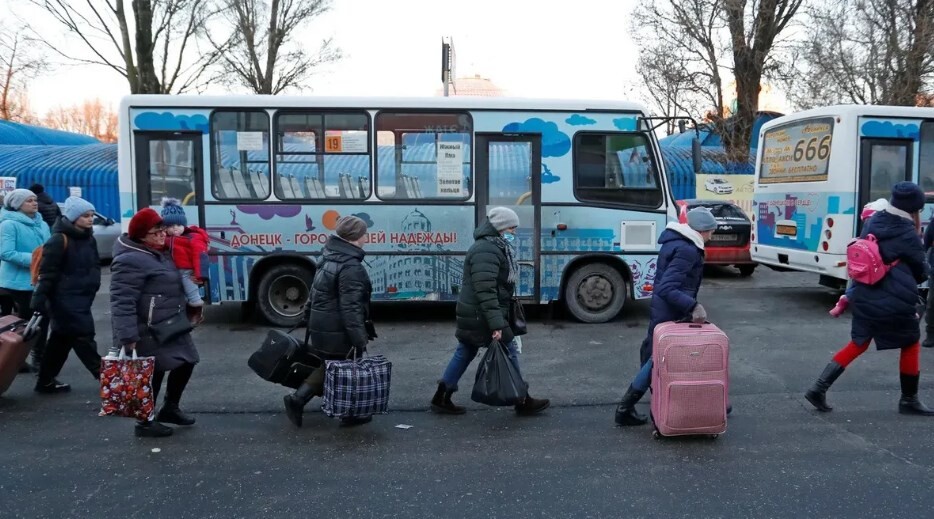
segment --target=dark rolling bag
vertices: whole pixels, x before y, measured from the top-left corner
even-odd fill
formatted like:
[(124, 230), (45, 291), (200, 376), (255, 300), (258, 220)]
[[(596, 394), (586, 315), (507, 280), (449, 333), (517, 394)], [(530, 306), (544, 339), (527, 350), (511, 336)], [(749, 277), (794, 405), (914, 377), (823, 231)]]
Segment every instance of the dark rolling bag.
[(305, 351), (305, 344), (288, 333), (277, 330), (270, 330), (259, 349), (251, 355), (248, 361), (248, 365), (258, 376), (270, 382), (297, 389), (314, 368), (320, 365), (320, 360)]

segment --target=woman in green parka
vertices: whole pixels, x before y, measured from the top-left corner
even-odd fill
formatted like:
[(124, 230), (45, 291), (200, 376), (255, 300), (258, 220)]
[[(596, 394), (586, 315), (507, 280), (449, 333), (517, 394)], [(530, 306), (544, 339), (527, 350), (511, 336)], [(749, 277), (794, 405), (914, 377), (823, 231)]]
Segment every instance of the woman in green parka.
[[(443, 374), (431, 403), (432, 410), (442, 414), (465, 414), (465, 408), (454, 404), (451, 399), (453, 393), (457, 391), (458, 382), (481, 347), (485, 347), (495, 340), (507, 344), (510, 359), (519, 371), (518, 355), (514, 335), (508, 323), (509, 306), (519, 279), (515, 234), (520, 220), (515, 212), (505, 207), (496, 207), (491, 209), (485, 221), (474, 232), (475, 241), (468, 251), (464, 263), (463, 285), (460, 290), (456, 307), (456, 336), (458, 344), (453, 356)], [(550, 403), (548, 399), (535, 399), (528, 395), (523, 402), (515, 406), (516, 413), (522, 415), (536, 414), (547, 408)]]

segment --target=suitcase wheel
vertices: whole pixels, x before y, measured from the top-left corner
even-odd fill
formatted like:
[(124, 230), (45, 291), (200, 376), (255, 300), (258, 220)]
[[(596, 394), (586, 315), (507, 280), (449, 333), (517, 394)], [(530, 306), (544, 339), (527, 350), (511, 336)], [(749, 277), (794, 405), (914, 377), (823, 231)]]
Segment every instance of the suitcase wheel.
[(662, 436), (658, 430), (656, 428), (652, 433), (653, 438), (657, 440), (662, 438)]

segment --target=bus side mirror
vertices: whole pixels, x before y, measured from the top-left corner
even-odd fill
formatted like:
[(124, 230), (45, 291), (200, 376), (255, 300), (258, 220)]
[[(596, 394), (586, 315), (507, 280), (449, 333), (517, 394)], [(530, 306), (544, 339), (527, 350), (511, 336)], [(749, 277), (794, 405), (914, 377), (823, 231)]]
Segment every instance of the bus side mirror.
[(683, 120), (679, 120), (677, 124), (678, 124), (679, 133), (685, 133), (686, 129), (686, 121), (682, 119)]
[(692, 141), (692, 155), (693, 167), (695, 174), (699, 174), (702, 169), (701, 146), (699, 139), (695, 138)]

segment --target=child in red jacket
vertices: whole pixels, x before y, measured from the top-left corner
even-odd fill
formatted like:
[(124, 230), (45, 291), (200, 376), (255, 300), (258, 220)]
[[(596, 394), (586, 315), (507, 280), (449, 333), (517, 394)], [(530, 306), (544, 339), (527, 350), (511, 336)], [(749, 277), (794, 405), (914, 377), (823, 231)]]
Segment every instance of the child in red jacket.
[(202, 260), (206, 257), (209, 246), (209, 236), (204, 230), (196, 226), (187, 226), (187, 219), (183, 208), (177, 199), (167, 198), (162, 201), (163, 209), (161, 214), (167, 233), (166, 245), (171, 252), (175, 265), (179, 269), (188, 302), (188, 314), (192, 324), (200, 324), (203, 320), (203, 308), (204, 302), (201, 297), (199, 285), (203, 285), (205, 278), (202, 269)]

